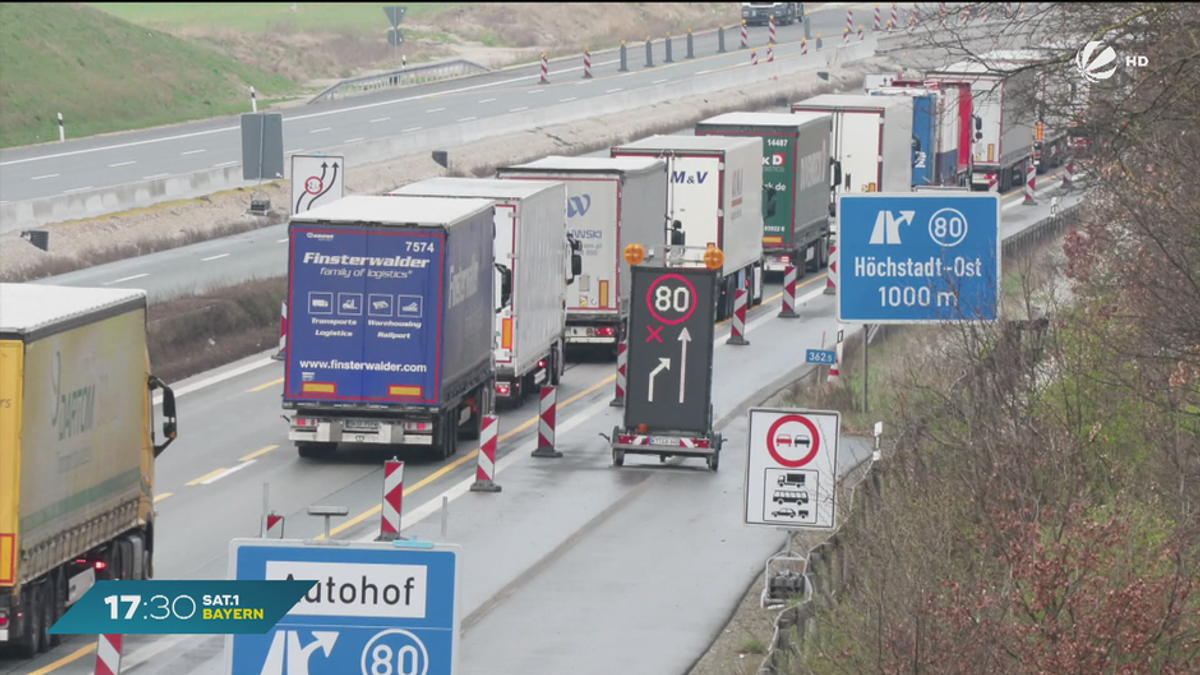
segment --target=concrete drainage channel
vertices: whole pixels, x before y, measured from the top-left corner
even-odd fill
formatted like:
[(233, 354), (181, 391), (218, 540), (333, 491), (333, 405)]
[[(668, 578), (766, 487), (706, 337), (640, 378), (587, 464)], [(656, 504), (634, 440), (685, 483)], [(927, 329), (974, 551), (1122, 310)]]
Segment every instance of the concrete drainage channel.
[[(563, 102), (540, 108), (490, 117), (485, 122), (465, 121), (412, 133), (403, 133), (383, 139), (366, 140), (323, 149), (327, 154), (342, 155), (350, 167), (375, 163), (402, 156), (459, 146), (479, 140), (528, 130), (534, 128), (574, 122), (601, 115), (617, 113), (699, 94), (706, 94), (746, 84), (750, 74), (763, 81), (806, 71), (836, 67), (867, 59), (875, 54), (876, 38), (872, 36), (860, 42), (831, 46), (807, 56), (781, 55), (772, 63), (760, 63), (750, 72), (749, 61), (683, 78), (628, 90), (613, 91), (581, 102)], [(165, 177), (149, 181), (37, 199), (0, 204), (0, 234), (57, 222), (102, 216), (168, 201), (191, 199), (235, 188), (253, 186), (256, 182), (243, 180), (241, 163), (184, 175)], [(290, 173), (290, 166), (285, 161), (285, 172)]]

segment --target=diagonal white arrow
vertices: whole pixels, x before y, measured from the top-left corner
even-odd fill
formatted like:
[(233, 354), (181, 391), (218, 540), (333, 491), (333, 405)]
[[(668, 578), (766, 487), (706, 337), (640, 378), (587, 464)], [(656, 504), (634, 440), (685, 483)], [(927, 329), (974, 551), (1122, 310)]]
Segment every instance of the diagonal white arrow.
[(654, 384), (656, 376), (663, 370), (670, 370), (670, 358), (664, 357), (660, 357), (660, 364), (649, 374), (648, 385), (648, 402), (654, 402)]

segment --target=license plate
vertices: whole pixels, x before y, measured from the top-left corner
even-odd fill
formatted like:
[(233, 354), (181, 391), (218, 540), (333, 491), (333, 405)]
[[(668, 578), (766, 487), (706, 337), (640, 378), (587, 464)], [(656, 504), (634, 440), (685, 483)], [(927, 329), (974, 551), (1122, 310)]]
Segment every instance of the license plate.
[(648, 442), (652, 445), (669, 446), (678, 447), (678, 440), (674, 438), (655, 437), (651, 437)]
[(363, 420), (347, 420), (344, 424), (346, 430), (377, 431), (379, 427), (379, 421)]

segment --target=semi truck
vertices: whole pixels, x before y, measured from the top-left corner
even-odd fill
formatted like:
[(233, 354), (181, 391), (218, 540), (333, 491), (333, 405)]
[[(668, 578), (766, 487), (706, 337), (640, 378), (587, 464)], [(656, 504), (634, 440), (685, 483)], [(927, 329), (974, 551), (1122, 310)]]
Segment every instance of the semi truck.
[(891, 86), (865, 88), (866, 93), (877, 96), (901, 96), (911, 98), (913, 105), (913, 169), (912, 186), (953, 185), (959, 181), (959, 167), (958, 144), (960, 133), (958, 98), (958, 89), (952, 86), (945, 89), (924, 87), (917, 83), (902, 82)]
[(485, 198), (495, 201), (493, 250), (494, 254), (494, 319), (493, 342), (496, 399), (499, 404), (519, 405), (527, 394), (543, 384), (557, 385), (564, 371), (567, 288), (581, 270), (582, 262), (577, 243), (566, 231), (567, 190), (565, 183), (536, 181), (522, 182), (491, 179), (438, 177), (415, 182), (388, 194), (395, 195), (450, 198)]
[(418, 446), (441, 460), (456, 454), (458, 438), (478, 439), (483, 416), (492, 409), (494, 390), (492, 342), (493, 306), (493, 204), (492, 200), (353, 195), (292, 217), (289, 226), (288, 315), (283, 406), (291, 440), (302, 458), (326, 457), (342, 443)]
[(995, 68), (1010, 72), (1033, 68), (1030, 78), (1033, 86), (1034, 119), (1033, 160), (1038, 174), (1042, 174), (1065, 163), (1070, 145), (1070, 133), (1077, 110), (1086, 109), (1087, 81), (1083, 78), (1064, 79), (1050, 68), (1035, 66), (1048, 62), (1061, 55), (1062, 50), (1026, 49), (1022, 50), (1004, 50), (991, 52), (982, 57)]
[(984, 61), (962, 61), (946, 68), (927, 73), (926, 79), (944, 84), (967, 84), (971, 89), (973, 125), (971, 185), (974, 190), (997, 190), (1004, 193), (1014, 186), (1024, 184), (1026, 168), (1033, 159), (1033, 119), (1029, 97), (1033, 94), (1033, 70), (1021, 71), (1010, 76), (995, 70)]
[(498, 169), (497, 177), (506, 180), (558, 181), (567, 185), (567, 232), (582, 245), (582, 271), (568, 288), (566, 344), (580, 346), (607, 346), (615, 357), (626, 332), (630, 307), (629, 266), (623, 255), (624, 246), (630, 242), (649, 243), (664, 241), (667, 204), (666, 162), (649, 158), (619, 158), (550, 156), (530, 163)]
[[(60, 637), (47, 635), (48, 629), (98, 580), (152, 578), (155, 544), (154, 461), (176, 438), (175, 398), (172, 389), (151, 373), (146, 340), (146, 292), (134, 289), (104, 289), (26, 284), (0, 284), (0, 646), (8, 645), (27, 659), (59, 643)], [(154, 391), (161, 391), (161, 439), (155, 432)]]
[(833, 174), (834, 194), (830, 197), (836, 201), (836, 195), (841, 193), (906, 192), (912, 189), (912, 102), (906, 98), (848, 94), (823, 94), (792, 105), (792, 113), (826, 113), (832, 116), (832, 143), (831, 156), (835, 161)]
[(659, 158), (667, 163), (668, 219), (673, 231), (669, 244), (676, 254), (667, 259), (673, 265), (703, 267), (705, 250), (710, 247), (719, 248), (724, 254), (715, 301), (718, 322), (733, 315), (736, 293), (739, 289), (748, 289), (747, 307), (761, 304), (763, 296), (763, 257), (762, 172), (763, 140), (759, 137), (688, 136), (657, 135), (611, 148), (612, 157)]
[(770, 272), (783, 272), (788, 265), (795, 265), (799, 279), (808, 271), (816, 271), (828, 265), (830, 225), (830, 139), (832, 117), (823, 113), (801, 114), (736, 112), (717, 116), (698, 123), (695, 132), (697, 136), (762, 137), (762, 201), (764, 270)]
[(752, 3), (741, 3), (741, 9), (742, 19), (749, 25), (767, 25), (773, 16), (777, 25), (790, 25), (804, 18), (804, 3), (750, 2)]

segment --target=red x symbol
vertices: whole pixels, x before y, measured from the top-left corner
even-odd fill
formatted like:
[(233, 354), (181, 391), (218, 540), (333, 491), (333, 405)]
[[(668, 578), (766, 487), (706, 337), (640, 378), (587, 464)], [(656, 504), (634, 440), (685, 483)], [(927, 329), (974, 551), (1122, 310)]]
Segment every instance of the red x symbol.
[(647, 328), (650, 334), (645, 340), (648, 344), (652, 339), (657, 339), (659, 343), (664, 343), (664, 342), (660, 335), (663, 326), (659, 326), (657, 329), (648, 325)]

